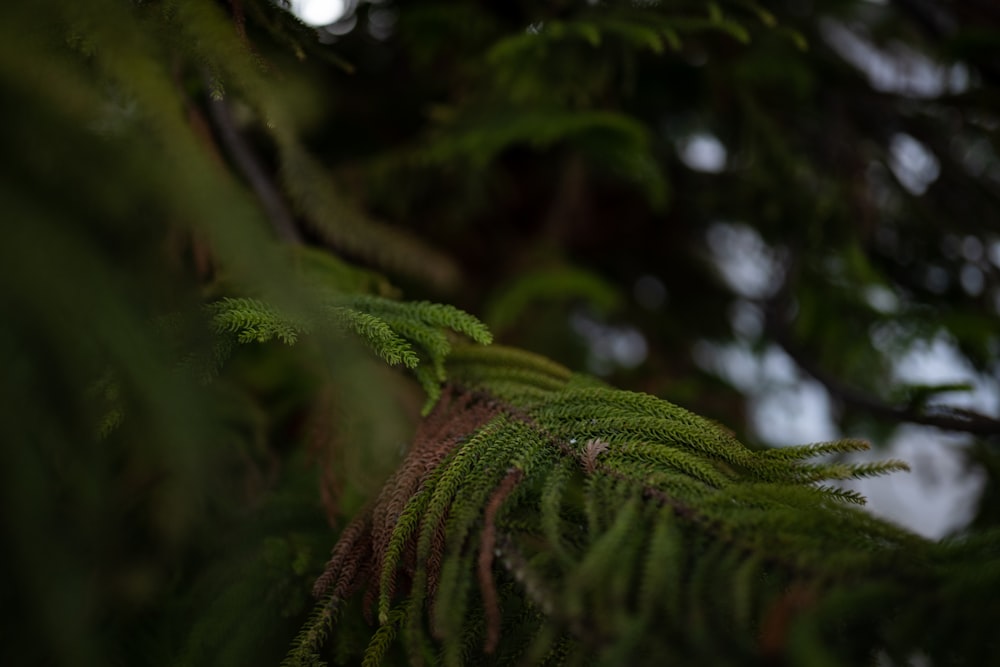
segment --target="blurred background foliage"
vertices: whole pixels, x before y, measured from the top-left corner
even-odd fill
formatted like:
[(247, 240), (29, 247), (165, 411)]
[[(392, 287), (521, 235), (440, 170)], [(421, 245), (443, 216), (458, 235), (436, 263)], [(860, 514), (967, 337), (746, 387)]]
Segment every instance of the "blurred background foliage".
[[(958, 450), (960, 475), (976, 492), (947, 530), (998, 524), (1000, 321), (1000, 8), (985, 0), (814, 0), (698, 2), (346, 1), (334, 23), (307, 27), (283, 3), (266, 0), (93, 0), (84, 4), (45, 0), (0, 7), (4, 237), (0, 244), (1, 434), (7, 458), (0, 474), (9, 637), (0, 646), (3, 664), (275, 663), (298, 626), (335, 531), (366, 502), (399, 460), (424, 400), (418, 384), (378, 362), (346, 334), (311, 331), (292, 347), (278, 340), (238, 347), (223, 365), (211, 364), (218, 345), (206, 304), (224, 296), (262, 298), (289, 313), (315, 314), (328, 291), (447, 302), (484, 318), (500, 340), (679, 403), (719, 421), (756, 446), (843, 434), (884, 443), (917, 424), (931, 428), (932, 446)], [(943, 378), (912, 373), (914, 358), (946, 367)], [(822, 407), (791, 424), (807, 393)]]

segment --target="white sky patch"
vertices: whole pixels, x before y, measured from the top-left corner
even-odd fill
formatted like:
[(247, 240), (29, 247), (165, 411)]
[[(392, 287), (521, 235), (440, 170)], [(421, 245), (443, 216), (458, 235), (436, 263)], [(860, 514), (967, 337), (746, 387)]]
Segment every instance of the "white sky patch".
[(993, 240), (988, 247), (988, 254), (990, 262), (996, 267), (1000, 269), (1000, 240)]
[(691, 351), (692, 357), (697, 366), (706, 371), (722, 378), (742, 392), (749, 392), (753, 387), (758, 362), (748, 346), (737, 343), (722, 345), (704, 340), (700, 340), (694, 344)]
[(692, 170), (710, 173), (719, 173), (725, 169), (728, 153), (725, 147), (718, 138), (708, 132), (697, 132), (681, 139), (677, 143), (678, 154), (683, 163)]
[(940, 266), (936, 265), (929, 265), (924, 272), (924, 284), (928, 289), (937, 294), (942, 294), (947, 291), (950, 285), (950, 279), (947, 270)]
[(1000, 388), (996, 379), (977, 374), (962, 356), (953, 343), (941, 335), (928, 342), (917, 343), (894, 364), (893, 373), (896, 382), (908, 384), (950, 384), (967, 383), (972, 386), (972, 391), (943, 393), (940, 399), (933, 399), (932, 403), (971, 409), (987, 415), (996, 417), (1000, 408)]
[(831, 418), (830, 396), (819, 382), (808, 380), (800, 380), (774, 391), (763, 393), (754, 399), (751, 405), (752, 427), (762, 439), (776, 446), (783, 446), (837, 439), (837, 430)]
[(837, 438), (837, 430), (832, 421), (829, 396), (819, 383), (801, 376), (791, 358), (777, 346), (769, 346), (762, 355), (755, 352), (749, 344), (736, 343), (721, 345), (702, 342), (695, 346), (693, 353), (697, 365), (722, 377), (749, 396), (749, 425), (757, 437), (772, 445), (778, 446), (831, 440)]
[(897, 312), (899, 307), (899, 300), (895, 292), (887, 287), (880, 285), (869, 285), (864, 290), (864, 297), (867, 303), (873, 308), (883, 314), (891, 314)]
[(824, 18), (820, 25), (822, 34), (827, 43), (844, 59), (866, 75), (872, 87), (880, 91), (900, 94), (918, 98), (934, 98), (947, 93), (956, 94), (968, 90), (970, 79), (968, 68), (960, 63), (945, 65), (934, 61), (924, 54), (900, 42), (893, 43), (886, 48), (881, 48), (872, 42), (861, 26), (849, 26), (840, 21)]
[(980, 268), (973, 264), (967, 262), (962, 268), (959, 275), (961, 284), (965, 292), (972, 296), (977, 296), (981, 294), (985, 285), (985, 278), (983, 273)]
[(733, 329), (743, 340), (755, 340), (762, 334), (764, 325), (764, 314), (758, 305), (744, 299), (736, 299), (729, 308), (729, 319)]
[(914, 195), (922, 195), (927, 189), (940, 175), (940, 165), (938, 160), (930, 150), (922, 143), (910, 135), (903, 133), (896, 133), (891, 139), (889, 148), (890, 156), (890, 167), (903, 186)]
[(780, 259), (780, 253), (770, 248), (756, 231), (748, 225), (718, 222), (709, 227), (706, 237), (716, 268), (733, 291), (742, 296), (753, 299), (764, 298), (773, 294), (780, 285), (783, 278), (783, 270)]
[(982, 243), (977, 237), (969, 235), (962, 240), (961, 249), (962, 254), (965, 259), (970, 262), (978, 262), (983, 256), (983, 247)]
[(348, 10), (347, 0), (290, 0), (290, 11), (306, 24), (317, 26), (327, 25), (338, 21)]
[(849, 459), (854, 462), (874, 461), (892, 458), (903, 460), (911, 466), (911, 473), (900, 472), (881, 477), (846, 481), (842, 486), (856, 490), (868, 498), (868, 507), (872, 513), (899, 524), (931, 539), (938, 539), (964, 527), (971, 520), (986, 477), (980, 469), (971, 467), (965, 462), (965, 449), (968, 439), (965, 435), (945, 434), (935, 429), (911, 425), (904, 425), (899, 428), (887, 447), (854, 454)]
[(629, 325), (610, 325), (599, 321), (582, 311), (575, 311), (570, 318), (570, 327), (586, 341), (588, 348), (588, 369), (596, 375), (607, 375), (617, 367), (628, 369), (637, 367), (646, 360), (648, 353), (648, 345), (646, 339), (638, 329)]

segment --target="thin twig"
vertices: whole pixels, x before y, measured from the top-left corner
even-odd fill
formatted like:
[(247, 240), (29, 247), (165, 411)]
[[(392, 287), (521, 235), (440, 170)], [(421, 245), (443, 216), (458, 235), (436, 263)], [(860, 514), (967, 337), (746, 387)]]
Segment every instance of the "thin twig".
[(295, 224), (293, 216), (278, 187), (272, 180), (254, 152), (235, 124), (228, 104), (224, 98), (212, 96), (208, 101), (208, 110), (219, 139), (229, 157), (253, 190), (260, 201), (274, 230), (282, 241), (294, 244), (302, 244), (303, 238)]
[(964, 432), (985, 437), (1000, 437), (1000, 420), (966, 409), (948, 406), (928, 406), (892, 405), (875, 396), (854, 388), (823, 368), (792, 340), (788, 328), (781, 315), (778, 305), (772, 302), (765, 307), (766, 330), (773, 340), (780, 345), (799, 367), (823, 385), (830, 394), (844, 403), (880, 418), (929, 426), (945, 430)]
[(480, 538), (480, 546), (477, 571), (487, 624), (484, 652), (490, 655), (495, 651), (499, 643), (502, 617), (492, 571), (496, 542), (496, 517), (503, 503), (523, 477), (523, 471), (519, 468), (511, 468), (492, 494), (487, 504), (484, 514), (484, 526)]

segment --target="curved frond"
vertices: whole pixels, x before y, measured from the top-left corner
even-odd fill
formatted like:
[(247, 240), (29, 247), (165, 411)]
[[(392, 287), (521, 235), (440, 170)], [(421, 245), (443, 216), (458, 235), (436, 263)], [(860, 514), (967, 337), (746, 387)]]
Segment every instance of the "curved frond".
[(942, 582), (931, 568), (931, 543), (857, 509), (864, 499), (852, 491), (816, 483), (904, 470), (901, 462), (850, 464), (809, 462), (808, 457), (864, 449), (867, 444), (851, 440), (805, 446), (786, 452), (751, 451), (721, 426), (653, 396), (616, 390), (577, 377), (550, 361), (515, 349), (459, 347), (448, 358), (449, 389), (423, 425), (401, 474), (382, 491), (395, 509), (375, 514), (382, 531), (372, 537), (379, 564), (375, 580), (382, 629), (376, 632), (379, 647), (390, 634), (392, 605), (410, 603), (405, 632), (409, 651), (437, 646), (446, 665), (504, 657), (518, 645), (538, 659), (589, 650), (595, 664), (620, 664), (653, 655), (680, 661), (756, 655), (762, 631), (771, 651), (792, 651), (784, 645), (786, 629), (772, 629), (774, 611), (789, 603), (820, 611), (850, 591), (862, 592), (887, 605), (903, 588), (882, 589), (885, 580)]

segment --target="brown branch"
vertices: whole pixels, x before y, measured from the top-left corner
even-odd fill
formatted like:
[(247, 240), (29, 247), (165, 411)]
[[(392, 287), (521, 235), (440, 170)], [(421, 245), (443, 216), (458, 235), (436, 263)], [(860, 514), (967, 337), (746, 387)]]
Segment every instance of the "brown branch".
[[(326, 565), (323, 572), (314, 584), (312, 592), (314, 597), (320, 598), (344, 576), (344, 571), (350, 569), (354, 571), (363, 554), (370, 549), (371, 527), (370, 518), (367, 509), (359, 514), (343, 531), (340, 537), (332, 550), (331, 556)], [(354, 567), (345, 567), (345, 563), (355, 563)]]
[(280, 239), (288, 243), (299, 244), (303, 242), (302, 236), (295, 224), (293, 216), (278, 187), (272, 180), (245, 138), (236, 126), (226, 99), (212, 96), (208, 101), (208, 110), (219, 140), (228, 156), (248, 183), (261, 203), (272, 226)]
[(948, 406), (892, 405), (877, 397), (851, 386), (822, 367), (792, 340), (788, 327), (776, 302), (765, 305), (765, 327), (768, 334), (792, 359), (799, 367), (823, 385), (831, 395), (843, 403), (882, 419), (931, 426), (944, 430), (964, 432), (983, 437), (1000, 437), (1000, 420), (971, 410)]
[(471, 393), (461, 393), (450, 387), (446, 387), (436, 407), (419, 425), (407, 454), (403, 461), (379, 494), (374, 507), (372, 537), (376, 570), (381, 571), (385, 555), (400, 516), (407, 505), (423, 486), (433, 471), (438, 468), (462, 441), (466, 437), (474, 433), (500, 413), (497, 408)]
[(246, 25), (245, 16), (242, 4), (242, 0), (230, 0), (235, 27), (240, 38), (249, 49), (249, 41), (246, 30)]
[(478, 576), (487, 624), (484, 652), (490, 655), (495, 651), (499, 643), (501, 623), (501, 613), (495, 584), (492, 571), (496, 545), (496, 516), (503, 503), (523, 477), (523, 471), (519, 468), (511, 468), (492, 494), (487, 504), (484, 515), (484, 525), (480, 538), (480, 548), (478, 558)]

